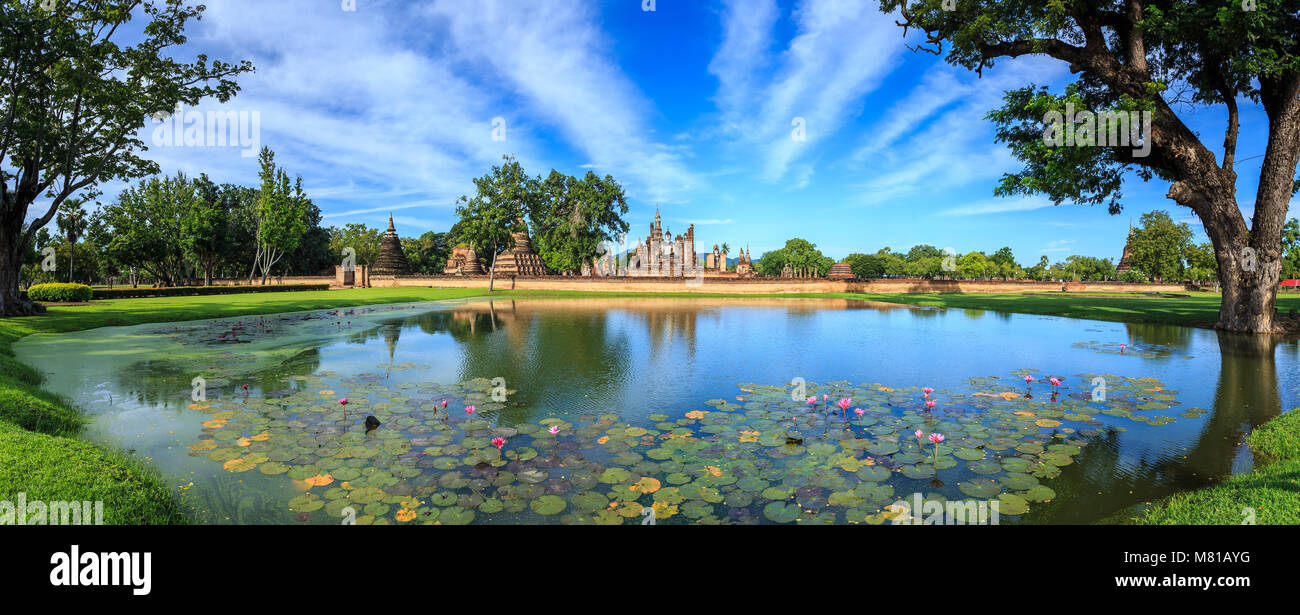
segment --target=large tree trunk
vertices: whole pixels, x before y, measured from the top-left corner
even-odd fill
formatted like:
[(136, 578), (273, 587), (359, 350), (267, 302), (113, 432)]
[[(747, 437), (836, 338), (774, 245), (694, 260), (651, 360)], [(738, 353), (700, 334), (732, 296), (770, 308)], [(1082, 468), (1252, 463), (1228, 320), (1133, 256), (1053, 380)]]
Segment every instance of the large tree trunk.
[[(21, 232), (7, 232), (0, 228), (0, 313), (4, 316), (23, 316), (44, 313), (45, 307), (20, 297), (19, 292), (23, 249), (18, 243)], [(6, 230), (10, 225), (6, 219), (5, 224)]]

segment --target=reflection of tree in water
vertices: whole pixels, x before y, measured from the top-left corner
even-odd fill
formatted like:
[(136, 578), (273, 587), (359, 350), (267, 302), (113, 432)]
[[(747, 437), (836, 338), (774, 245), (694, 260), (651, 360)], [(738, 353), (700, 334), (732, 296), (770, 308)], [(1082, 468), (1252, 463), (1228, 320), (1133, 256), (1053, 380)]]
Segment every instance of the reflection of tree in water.
[(515, 391), (502, 411), (501, 420), (506, 424), (538, 420), (543, 417), (532, 409), (575, 397), (571, 388), (582, 387), (585, 395), (594, 399), (621, 399), (621, 391), (632, 367), (627, 338), (609, 333), (608, 314), (605, 310), (577, 311), (522, 308), (513, 301), (494, 301), (453, 310), (428, 312), (402, 321), (404, 327), (416, 327), (426, 334), (448, 333), (457, 341), (462, 360), (457, 380), (505, 378), (507, 389)]
[[(308, 375), (318, 370), (321, 362), (319, 348), (311, 347), (300, 351), (281, 362), (269, 365), (255, 371), (236, 371), (207, 368), (222, 361), (215, 360), (193, 359), (188, 360), (162, 359), (143, 360), (112, 372), (116, 390), (129, 393), (137, 404), (151, 406), (165, 406), (172, 403), (180, 410), (190, 402), (194, 377), (208, 378), (207, 395), (235, 394), (234, 389), (246, 383), (252, 393), (268, 393), (282, 391), (294, 386), (289, 377)], [(229, 381), (218, 388), (216, 384), (223, 379)]]
[(184, 494), (183, 501), (185, 506), (190, 508), (189, 517), (195, 524), (210, 525), (219, 524), (258, 525), (285, 524), (289, 519), (286, 502), (274, 497), (267, 497), (234, 474), (220, 471), (195, 481), (195, 485)]
[[(1186, 450), (1153, 451), (1138, 460), (1120, 460), (1121, 434), (1111, 432), (1091, 438), (1073, 464), (1062, 469), (1061, 477), (1048, 483), (1059, 495), (1053, 505), (1031, 509), (1024, 520), (1039, 523), (1087, 523), (1140, 503), (1153, 501), (1180, 491), (1202, 488), (1231, 475), (1235, 456), (1250, 430), (1280, 414), (1280, 400), (1274, 355), (1279, 338), (1270, 336), (1217, 332), (1220, 350), (1221, 366), (1212, 413), (1207, 415), (1201, 432)], [(1085, 498), (1097, 505), (1085, 507), (1075, 504), (1076, 498)]]
[(1157, 346), (1184, 352), (1189, 348), (1196, 330), (1190, 327), (1155, 324), (1144, 324), (1124, 323), (1129, 338), (1134, 345)]

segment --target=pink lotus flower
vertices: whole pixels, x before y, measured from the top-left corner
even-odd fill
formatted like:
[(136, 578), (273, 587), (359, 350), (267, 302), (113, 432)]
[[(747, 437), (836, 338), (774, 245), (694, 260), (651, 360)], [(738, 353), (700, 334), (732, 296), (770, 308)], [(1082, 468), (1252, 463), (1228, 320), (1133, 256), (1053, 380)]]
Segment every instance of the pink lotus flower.
[(441, 406), (442, 408), (446, 408), (448, 404), (447, 399), (446, 401), (445, 399), (441, 401)]
[(861, 408), (855, 408), (854, 411), (855, 414), (860, 417), (863, 416), (865, 411)]
[(1027, 384), (1031, 384), (1035, 379), (1032, 375), (1027, 375), (1023, 378)]
[(243, 390), (247, 390), (248, 389), (248, 385), (247, 384), (243, 384), (242, 387)]
[(828, 401), (828, 394), (823, 394), (823, 401)]
[(1122, 352), (1126, 349), (1126, 345), (1122, 343), (1120, 347), (1121, 347), (1121, 352)]
[(916, 430), (915, 434), (914, 434), (917, 439), (919, 440), (923, 440), (924, 438), (924, 433), (920, 430)]
[(940, 433), (936, 432), (930, 434), (928, 438), (931, 443), (937, 444), (945, 440), (945, 436)]
[(500, 437), (496, 437), (491, 440), (491, 443), (495, 446), (500, 450), (503, 446), (505, 442), (504, 438)]
[(816, 398), (815, 396), (811, 396), (807, 398), (806, 402), (810, 405), (812, 405), (816, 403)]
[(928, 395), (933, 392), (933, 388), (929, 387), (925, 387), (924, 386), (923, 391), (924, 396), (928, 398)]
[(549, 427), (548, 432), (553, 436), (557, 435), (559, 431), (559, 427), (555, 425), (553, 425)]
[(471, 405), (465, 408), (465, 412), (472, 415), (475, 411), (475, 406)]
[(932, 410), (936, 403), (934, 400), (927, 400), (925, 403), (927, 410)]
[(851, 404), (852, 399), (846, 398), (841, 398), (837, 403), (838, 407), (843, 410), (847, 410)]
[(348, 402), (348, 398), (345, 397), (338, 400), (341, 405), (346, 405)]

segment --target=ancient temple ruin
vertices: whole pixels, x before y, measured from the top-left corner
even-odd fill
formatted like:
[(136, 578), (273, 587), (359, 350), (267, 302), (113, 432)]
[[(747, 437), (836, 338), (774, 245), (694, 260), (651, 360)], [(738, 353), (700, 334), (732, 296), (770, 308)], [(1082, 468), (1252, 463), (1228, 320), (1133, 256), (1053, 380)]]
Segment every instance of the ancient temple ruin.
[(512, 234), (514, 246), (496, 257), (495, 274), (499, 276), (539, 276), (547, 274), (547, 268), (541, 257), (531, 249), (531, 242), (524, 223), (521, 219), (518, 223), (520, 230)]
[(1118, 274), (1132, 270), (1131, 259), (1131, 242), (1133, 230), (1132, 227), (1132, 223), (1130, 220), (1130, 226), (1129, 233), (1126, 239), (1121, 258), (1116, 267), (1116, 274)]
[(827, 276), (827, 279), (836, 280), (845, 280), (854, 279), (855, 275), (852, 270), (850, 264), (846, 262), (833, 264)]
[(480, 262), (477, 253), (471, 246), (460, 246), (453, 249), (452, 254), (449, 258), (443, 272), (444, 274), (461, 276), (468, 275), (483, 275), (485, 271)]
[(752, 259), (748, 248), (740, 250), (736, 266), (736, 274), (741, 277), (751, 277), (755, 275)]
[(670, 230), (662, 229), (660, 213), (656, 211), (654, 222), (651, 225), (650, 233), (643, 242), (639, 241), (628, 267), (628, 276), (657, 277), (676, 277), (693, 276), (698, 273), (698, 263), (694, 240), (694, 227), (692, 223), (685, 233), (674, 238)]
[(401, 275), (410, 273), (410, 266), (405, 256), (390, 213), (388, 229), (382, 236), (378, 255), (369, 272), (376, 275)]

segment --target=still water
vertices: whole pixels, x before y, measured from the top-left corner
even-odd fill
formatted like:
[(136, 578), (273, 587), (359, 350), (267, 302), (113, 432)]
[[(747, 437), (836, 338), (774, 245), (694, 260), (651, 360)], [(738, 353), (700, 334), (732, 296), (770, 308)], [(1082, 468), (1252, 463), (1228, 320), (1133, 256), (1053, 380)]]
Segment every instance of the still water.
[[(14, 346), (19, 359), (47, 373), (46, 388), (66, 396), (90, 414), (89, 436), (129, 450), (163, 472), (200, 523), (639, 523), (654, 515), (659, 523), (888, 523), (890, 503), (919, 493), (933, 499), (1001, 501), (1000, 523), (1088, 523), (1126, 512), (1177, 490), (1193, 489), (1252, 467), (1244, 440), (1249, 430), (1297, 404), (1300, 358), (1295, 340), (1244, 337), (1185, 327), (1125, 324), (972, 310), (932, 309), (843, 300), (637, 298), (486, 300), (412, 304), (102, 329), (71, 334), (29, 336)], [(382, 424), (367, 431), (369, 414)]]

